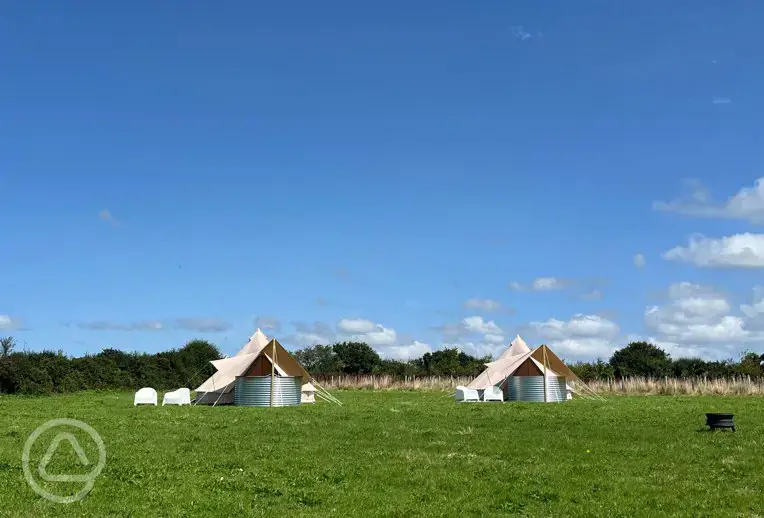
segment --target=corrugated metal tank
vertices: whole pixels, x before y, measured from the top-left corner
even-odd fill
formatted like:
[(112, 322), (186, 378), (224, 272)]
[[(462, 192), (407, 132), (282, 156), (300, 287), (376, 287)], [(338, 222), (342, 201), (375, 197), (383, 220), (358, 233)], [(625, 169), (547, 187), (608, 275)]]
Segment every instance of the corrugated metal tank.
[[(264, 407), (271, 407), (271, 376), (240, 376), (235, 379), (234, 405)], [(273, 386), (273, 406), (295, 406), (300, 404), (302, 382), (301, 377), (289, 377), (275, 376)]]
[[(544, 402), (544, 376), (510, 376), (508, 379), (508, 400), (513, 401)], [(564, 376), (550, 376), (546, 378), (547, 402), (563, 402), (567, 400), (567, 391), (566, 380)]]

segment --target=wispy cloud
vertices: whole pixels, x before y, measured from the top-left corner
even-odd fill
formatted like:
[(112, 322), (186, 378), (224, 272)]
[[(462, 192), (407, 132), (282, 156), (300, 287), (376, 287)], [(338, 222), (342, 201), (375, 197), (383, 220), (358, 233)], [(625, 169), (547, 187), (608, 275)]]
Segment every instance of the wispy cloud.
[(182, 330), (208, 333), (221, 332), (230, 329), (231, 325), (225, 320), (214, 318), (195, 318), (179, 318), (165, 321), (161, 320), (148, 320), (133, 322), (100, 321), (80, 322), (75, 324), (79, 329), (94, 331), (161, 331), (173, 328)]
[(532, 39), (543, 37), (542, 33), (538, 32), (535, 34), (532, 33), (523, 26), (521, 25), (516, 25), (509, 28), (511, 33), (514, 38), (522, 42), (525, 42)]
[(255, 318), (255, 323), (257, 327), (267, 331), (279, 331), (281, 328), (281, 322), (277, 319), (273, 317), (267, 316), (261, 316)]
[(537, 277), (528, 287), (516, 281), (510, 282), (508, 288), (513, 291), (522, 291), (529, 290), (542, 292), (557, 291), (570, 287), (572, 283), (570, 280), (553, 277)]
[(712, 104), (717, 105), (725, 105), (733, 103), (731, 102), (733, 101), (729, 98), (725, 97), (718, 97), (713, 99)]
[(110, 210), (106, 209), (102, 209), (98, 214), (98, 219), (111, 225), (116, 226), (121, 223), (115, 218)]
[(11, 315), (0, 314), (0, 330), (18, 330), (22, 329), (22, 323), (20, 319), (9, 316)]

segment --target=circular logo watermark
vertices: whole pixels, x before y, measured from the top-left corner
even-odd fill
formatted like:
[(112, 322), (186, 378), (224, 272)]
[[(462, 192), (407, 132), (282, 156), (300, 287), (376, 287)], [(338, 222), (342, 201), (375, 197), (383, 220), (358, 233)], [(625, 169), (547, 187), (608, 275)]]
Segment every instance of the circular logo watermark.
[[(106, 450), (102, 438), (92, 427), (82, 421), (61, 418), (48, 421), (37, 428), (27, 439), (22, 456), (22, 466), (25, 477), (29, 485), (37, 494), (46, 499), (58, 503), (67, 504), (81, 500), (92, 490), (95, 480), (100, 474), (106, 464)], [(30, 468), (30, 455), (32, 447), (39, 437), (47, 431), (58, 427), (65, 429), (71, 426), (85, 431), (97, 445), (99, 458), (95, 467), (88, 474), (70, 475), (64, 474), (52, 475), (47, 472), (47, 467), (56, 451), (62, 442), (68, 441), (74, 450), (81, 464), (88, 467), (91, 463), (74, 434), (61, 430), (53, 439), (37, 467), (37, 473), (42, 480), (49, 482), (81, 482), (85, 485), (76, 494), (68, 496), (60, 496), (52, 493), (41, 487)]]

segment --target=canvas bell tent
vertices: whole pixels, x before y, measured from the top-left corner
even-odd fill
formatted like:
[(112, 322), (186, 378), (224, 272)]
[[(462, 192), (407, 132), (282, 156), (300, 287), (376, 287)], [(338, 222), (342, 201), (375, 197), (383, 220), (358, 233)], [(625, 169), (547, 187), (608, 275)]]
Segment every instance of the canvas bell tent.
[(586, 397), (600, 398), (580, 380), (548, 346), (542, 345), (532, 350), (518, 335), (497, 360), (486, 364), (486, 369), (469, 384), (468, 388), (483, 391), (491, 387), (499, 387), (503, 392), (505, 400), (534, 401), (563, 401), (567, 399), (570, 392)]
[[(233, 402), (233, 388), (235, 381), (235, 377), (231, 377), (218, 370), (217, 372), (196, 389), (196, 404), (229, 404)], [(248, 341), (232, 359), (256, 352), (262, 351), (269, 342), (269, 340), (263, 332), (258, 328)]]
[[(310, 375), (284, 347), (275, 339), (269, 339), (258, 329), (247, 344), (233, 357), (211, 361), (217, 372), (196, 390), (196, 404), (240, 404), (250, 406), (283, 406), (300, 403), (302, 387), (307, 384), (317, 385)], [(318, 386), (318, 396), (335, 404), (340, 402)]]

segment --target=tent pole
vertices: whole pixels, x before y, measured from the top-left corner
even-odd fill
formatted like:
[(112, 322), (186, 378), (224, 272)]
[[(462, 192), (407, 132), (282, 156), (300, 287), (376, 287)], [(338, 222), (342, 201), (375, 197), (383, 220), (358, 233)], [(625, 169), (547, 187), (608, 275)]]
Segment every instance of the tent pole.
[(542, 350), (543, 352), (543, 363), (544, 361), (543, 367), (544, 373), (543, 371), (544, 379), (543, 383), (544, 395), (544, 403), (548, 402), (547, 389), (547, 365), (546, 346), (544, 345)]
[(272, 350), (272, 359), (271, 363), (272, 363), (271, 375), (270, 398), (270, 406), (273, 407), (274, 401), (274, 394), (275, 372), (276, 352), (275, 343), (275, 339), (272, 340), (273, 345)]

